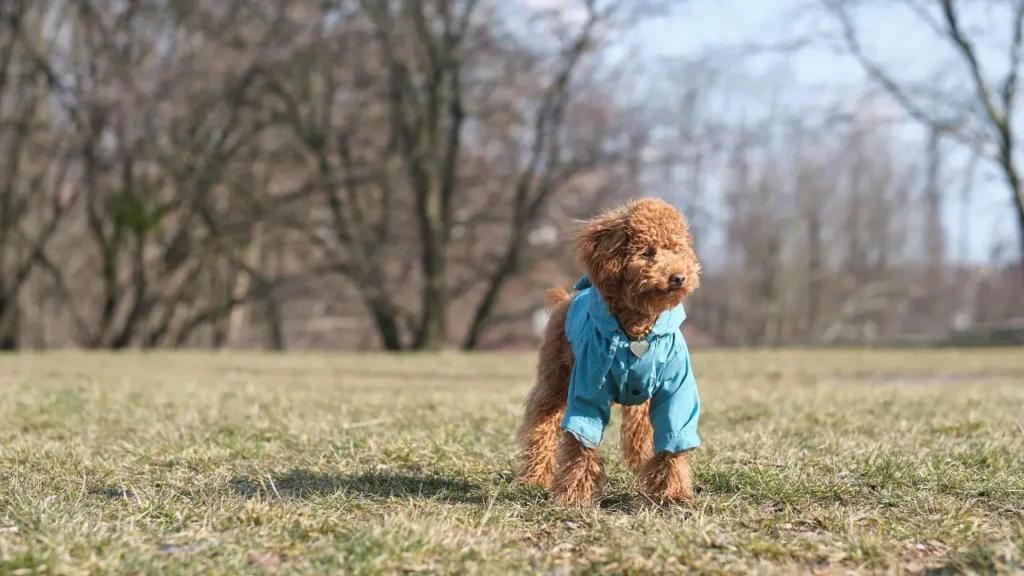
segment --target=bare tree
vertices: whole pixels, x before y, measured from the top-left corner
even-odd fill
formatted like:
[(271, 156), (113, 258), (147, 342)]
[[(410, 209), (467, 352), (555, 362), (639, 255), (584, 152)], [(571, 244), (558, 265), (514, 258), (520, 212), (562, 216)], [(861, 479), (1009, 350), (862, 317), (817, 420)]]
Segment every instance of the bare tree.
[[(508, 153), (513, 159), (516, 173), (508, 191), (500, 190), (501, 194), (511, 196), (511, 216), (506, 240), (494, 258), (495, 264), (485, 273), (483, 294), (474, 311), (462, 345), (466, 350), (476, 348), (498, 301), (501, 291), (509, 279), (521, 269), (524, 251), (527, 247), (529, 232), (537, 225), (553, 197), (574, 179), (610, 166), (623, 156), (643, 147), (636, 134), (628, 141), (632, 150), (621, 151), (604, 146), (608, 134), (590, 132), (587, 145), (580, 147), (565, 144), (563, 133), (571, 123), (574, 77), (588, 51), (594, 50), (594, 27), (612, 18), (619, 5), (613, 4), (599, 10), (593, 1), (585, 1), (583, 6), (585, 17), (575, 34), (556, 50), (555, 69), (541, 90), (530, 121), (527, 142), (521, 143), (513, 139)], [(576, 121), (598, 127), (600, 119), (594, 114)], [(521, 148), (528, 150), (525, 154), (516, 153)]]
[(973, 91), (973, 96), (965, 107), (957, 108), (956, 104), (964, 100), (957, 94), (943, 94), (936, 100), (933, 93), (903, 81), (865, 52), (854, 14), (856, 6), (839, 0), (822, 0), (838, 24), (847, 48), (872, 80), (889, 94), (912, 117), (934, 130), (951, 135), (967, 146), (982, 150), (999, 168), (1008, 189), (1018, 222), (1020, 259), (1024, 260), (1024, 190), (1021, 185), (1019, 161), (1016, 157), (1016, 136), (1015, 117), (1024, 33), (1024, 0), (1006, 0), (998, 3), (1003, 13), (1003, 23), (1009, 29), (1005, 70), (994, 79), (993, 63), (983, 61), (977, 38), (973, 38), (963, 23), (963, 10), (968, 3), (954, 0), (901, 0), (936, 37), (939, 42), (952, 48)]
[[(1005, 165), (1001, 180), (1013, 178), (1012, 74), (967, 95), (922, 90), (889, 76), (861, 53), (871, 76), (943, 141), (922, 151), (903, 146), (878, 122), (875, 101), (843, 93), (821, 111), (791, 101), (792, 78), (782, 72), (758, 79), (706, 59), (680, 66), (619, 51), (624, 34), (672, 1), (576, 0), (555, 10), (513, 10), (493, 0), (257, 0), (225, 3), (42, 0), (0, 3), (0, 346), (345, 348), (394, 350), (528, 346), (535, 340), (544, 287), (571, 284), (580, 272), (569, 245), (574, 220), (638, 195), (664, 195), (687, 212), (706, 271), (684, 329), (695, 342), (730, 344), (878, 340), (944, 332), (953, 316), (976, 326), (1023, 311), (1014, 291), (1017, 267), (949, 263), (942, 249), (947, 232), (939, 214), (952, 194), (948, 151), (956, 142)], [(957, 4), (904, 0), (955, 50), (972, 80), (971, 52)], [(860, 54), (854, 4), (829, 3), (852, 53)]]
[[(574, 78), (588, 55), (596, 50), (595, 26), (616, 16), (617, 3), (599, 9), (592, 3), (583, 3), (585, 17), (570, 37), (550, 51), (529, 47), (493, 9), (478, 13), (479, 2), (454, 3), (422, 1), (399, 3), (367, 1), (329, 5), (293, 21), (293, 36), (302, 39), (294, 49), (292, 62), (276, 71), (272, 87), (275, 115), (303, 148), (315, 171), (303, 185), (323, 218), (308, 237), (324, 251), (328, 267), (348, 279), (371, 316), (385, 349), (436, 349), (449, 339), (452, 302), (474, 297), (462, 347), (475, 349), (497, 307), (503, 287), (521, 272), (528, 237), (546, 213), (552, 199), (574, 180), (622, 161), (624, 149), (607, 145), (622, 132), (594, 133), (586, 142), (567, 141), (569, 125), (590, 123), (597, 118), (570, 120), (578, 107)], [(500, 160), (480, 151), (498, 146), (508, 155)], [(302, 229), (304, 216), (294, 216), (291, 225)]]
[[(70, 140), (76, 143), (75, 163), (81, 175), (74, 188), (83, 194), (82, 240), (95, 246), (98, 292), (80, 291), (78, 296), (68, 293), (67, 303), (81, 343), (89, 347), (179, 345), (189, 340), (195, 330), (226, 316), (242, 297), (198, 292), (200, 284), (215, 271), (214, 261), (226, 258), (223, 242), (230, 239), (216, 213), (216, 197), (231, 159), (260, 130), (260, 120), (245, 117), (246, 95), (258, 77), (252, 59), (234, 75), (220, 75), (215, 81), (196, 87), (204, 75), (187, 55), (177, 57), (178, 67), (160, 64), (175, 55), (176, 46), (161, 46), (162, 35), (210, 23), (196, 12), (177, 19), (171, 7), (159, 5), (140, 10), (135, 3), (113, 6), (83, 3), (63, 7), (64, 29), (70, 39), (65, 58), (39, 62), (46, 76), (58, 90), (70, 120)], [(68, 270), (51, 264), (49, 270), (59, 285), (80, 284), (85, 278), (66, 278)], [(192, 99), (184, 109), (175, 100), (182, 91)], [(199, 248), (203, 237), (216, 239)]]
[(22, 1), (0, 6), (0, 349), (11, 350), (19, 347), (19, 296), (30, 276), (47, 258), (47, 248), (79, 195), (68, 183), (71, 155), (60, 134), (49, 128), (61, 111), (54, 107), (54, 78), (45, 64), (59, 42), (60, 14), (55, 15), (46, 2), (30, 6)]

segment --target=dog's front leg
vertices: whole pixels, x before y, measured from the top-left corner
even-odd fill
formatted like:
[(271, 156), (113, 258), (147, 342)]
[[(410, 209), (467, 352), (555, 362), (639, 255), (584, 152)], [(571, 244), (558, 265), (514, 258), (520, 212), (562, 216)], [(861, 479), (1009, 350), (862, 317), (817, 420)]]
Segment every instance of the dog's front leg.
[(662, 452), (649, 460), (645, 465), (640, 477), (641, 488), (648, 497), (659, 503), (675, 503), (693, 501), (694, 497), (691, 468), (689, 462), (689, 452), (672, 453)]
[(561, 504), (577, 506), (590, 503), (602, 490), (607, 480), (603, 461), (597, 448), (587, 448), (571, 432), (563, 432), (558, 452), (557, 465), (553, 488), (556, 501)]

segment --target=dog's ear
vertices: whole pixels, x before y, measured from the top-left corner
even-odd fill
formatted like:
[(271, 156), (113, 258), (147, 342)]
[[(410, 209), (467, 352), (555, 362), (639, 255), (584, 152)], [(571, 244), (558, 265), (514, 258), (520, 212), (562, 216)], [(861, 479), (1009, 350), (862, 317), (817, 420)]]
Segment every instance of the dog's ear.
[(579, 261), (590, 277), (592, 282), (599, 290), (611, 283), (618, 283), (624, 263), (623, 252), (629, 242), (628, 213), (624, 207), (606, 212), (593, 219), (579, 222), (579, 227), (576, 236), (577, 249)]

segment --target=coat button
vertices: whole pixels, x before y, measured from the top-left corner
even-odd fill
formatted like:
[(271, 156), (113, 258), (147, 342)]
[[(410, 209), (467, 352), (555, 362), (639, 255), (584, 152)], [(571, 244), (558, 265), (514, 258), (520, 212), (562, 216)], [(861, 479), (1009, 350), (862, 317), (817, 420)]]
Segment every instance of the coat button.
[(631, 390), (631, 393), (634, 395), (640, 395), (641, 391), (640, 389), (636, 388), (635, 388)]

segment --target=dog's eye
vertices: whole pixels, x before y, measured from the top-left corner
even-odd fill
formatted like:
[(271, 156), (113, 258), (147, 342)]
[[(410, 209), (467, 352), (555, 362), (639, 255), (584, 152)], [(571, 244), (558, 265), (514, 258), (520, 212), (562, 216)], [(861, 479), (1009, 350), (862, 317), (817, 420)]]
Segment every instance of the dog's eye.
[(649, 248), (643, 252), (643, 256), (646, 258), (654, 258), (656, 254), (656, 250), (653, 248)]

